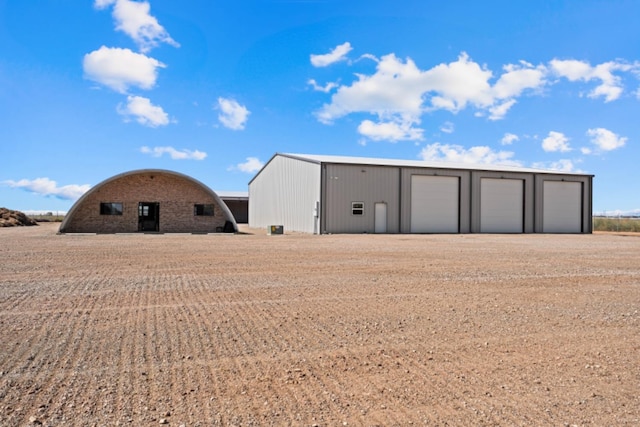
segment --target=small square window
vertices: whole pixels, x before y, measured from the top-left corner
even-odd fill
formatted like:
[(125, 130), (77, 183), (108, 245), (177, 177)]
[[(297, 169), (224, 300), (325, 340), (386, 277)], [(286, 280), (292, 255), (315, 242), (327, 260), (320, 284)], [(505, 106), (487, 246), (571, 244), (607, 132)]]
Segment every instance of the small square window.
[(123, 213), (123, 204), (121, 203), (115, 203), (110, 202), (106, 203), (100, 203), (100, 215), (122, 215)]
[(212, 204), (195, 204), (194, 207), (194, 215), (197, 216), (214, 216), (214, 205)]
[(360, 216), (364, 215), (364, 202), (352, 202), (352, 215), (355, 215)]

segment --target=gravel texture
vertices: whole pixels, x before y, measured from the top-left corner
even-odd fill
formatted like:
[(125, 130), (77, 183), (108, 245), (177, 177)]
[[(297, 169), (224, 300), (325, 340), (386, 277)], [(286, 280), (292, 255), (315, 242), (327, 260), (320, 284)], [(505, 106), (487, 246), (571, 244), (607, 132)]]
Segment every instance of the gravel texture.
[(155, 425), (186, 426), (237, 425), (355, 426), (460, 425), (636, 426), (640, 424), (640, 236), (628, 235), (302, 235), (267, 236), (265, 230), (244, 229), (245, 234), (180, 234), (56, 235), (58, 224), (0, 229), (0, 426), (68, 426)]

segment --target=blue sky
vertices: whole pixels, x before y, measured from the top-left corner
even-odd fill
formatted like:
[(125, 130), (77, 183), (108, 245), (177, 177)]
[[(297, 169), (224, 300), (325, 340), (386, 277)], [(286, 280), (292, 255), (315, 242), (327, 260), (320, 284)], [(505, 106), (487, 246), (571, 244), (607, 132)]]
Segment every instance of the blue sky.
[(594, 212), (640, 212), (640, 185), (635, 177), (640, 157), (640, 59), (639, 2), (634, 0), (513, 1), (251, 0), (230, 1), (114, 0), (59, 1), (0, 0), (0, 206), (26, 211), (67, 211), (84, 191), (117, 173), (146, 168), (172, 169), (198, 179), (216, 191), (244, 191), (257, 170), (277, 152), (515, 165), (594, 174)]

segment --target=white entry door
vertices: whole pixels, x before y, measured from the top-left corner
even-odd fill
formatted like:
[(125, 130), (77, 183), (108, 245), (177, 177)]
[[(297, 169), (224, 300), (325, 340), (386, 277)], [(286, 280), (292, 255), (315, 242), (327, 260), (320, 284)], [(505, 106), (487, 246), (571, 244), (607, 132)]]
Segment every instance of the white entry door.
[(374, 233), (387, 233), (387, 204), (380, 202), (375, 204), (374, 215), (375, 226), (374, 224)]

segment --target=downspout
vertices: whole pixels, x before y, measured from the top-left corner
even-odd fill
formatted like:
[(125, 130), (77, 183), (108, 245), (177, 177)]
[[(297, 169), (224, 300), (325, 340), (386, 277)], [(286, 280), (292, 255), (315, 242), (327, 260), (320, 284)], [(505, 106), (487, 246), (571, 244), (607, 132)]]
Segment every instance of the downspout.
[(321, 162), (321, 169), (320, 192), (319, 223), (319, 227), (318, 234), (326, 234), (326, 189), (327, 185), (326, 168), (326, 164)]
[(399, 234), (403, 233), (402, 228), (402, 216), (403, 212), (402, 205), (402, 184), (403, 168), (399, 166), (398, 170), (399, 174), (398, 185), (398, 203), (397, 207), (398, 223), (398, 232)]

